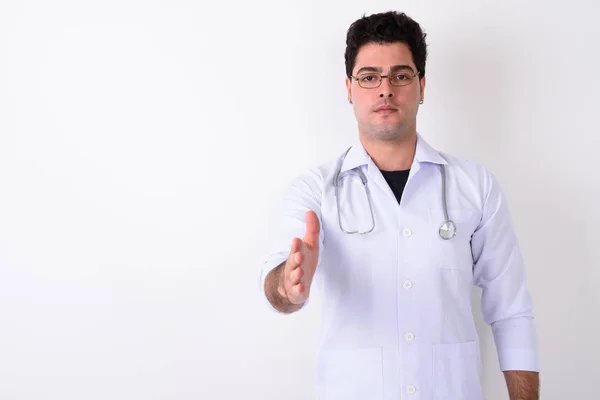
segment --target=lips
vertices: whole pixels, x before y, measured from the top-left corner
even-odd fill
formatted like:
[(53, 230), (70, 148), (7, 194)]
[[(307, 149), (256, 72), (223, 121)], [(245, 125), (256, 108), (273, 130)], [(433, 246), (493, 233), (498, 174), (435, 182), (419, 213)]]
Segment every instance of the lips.
[(387, 105), (383, 105), (385, 106), (381, 106), (375, 109), (375, 112), (381, 112), (385, 111), (388, 112), (392, 111), (396, 111), (398, 110), (394, 107)]

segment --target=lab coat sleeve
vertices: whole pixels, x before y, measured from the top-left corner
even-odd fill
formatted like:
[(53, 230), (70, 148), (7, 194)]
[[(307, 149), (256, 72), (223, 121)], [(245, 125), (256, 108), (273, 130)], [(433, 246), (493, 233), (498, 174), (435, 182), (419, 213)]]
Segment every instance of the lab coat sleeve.
[(506, 199), (495, 177), (484, 169), (483, 177), (483, 209), (481, 222), (471, 238), (474, 266), (474, 283), (482, 289), (482, 310), (484, 320), (492, 329), (501, 371), (518, 370), (539, 371), (539, 364), (536, 334), (532, 309), (532, 299), (527, 286), (524, 263)]
[[(277, 311), (268, 300), (264, 291), (265, 279), (269, 272), (287, 259), (290, 251), (293, 237), (303, 238), (306, 230), (305, 219), (306, 212), (310, 210), (315, 212), (319, 220), (321, 228), (319, 238), (321, 254), (324, 240), (321, 209), (322, 178), (319, 170), (315, 168), (307, 171), (294, 179), (287, 187), (282, 196), (270, 227), (269, 235), (268, 248), (260, 269), (258, 282), (260, 294), (271, 310)], [(303, 308), (311, 301), (309, 297)]]

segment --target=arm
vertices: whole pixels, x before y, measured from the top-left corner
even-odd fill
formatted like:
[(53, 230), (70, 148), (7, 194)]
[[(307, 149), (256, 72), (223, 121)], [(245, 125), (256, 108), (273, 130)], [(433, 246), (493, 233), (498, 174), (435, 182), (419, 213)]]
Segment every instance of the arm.
[(272, 310), (287, 314), (298, 311), (307, 304), (313, 277), (318, 264), (320, 251), (323, 247), (324, 237), (320, 219), (321, 177), (318, 169), (312, 169), (292, 181), (283, 194), (271, 233), (271, 239), (269, 243), (269, 250), (260, 270), (260, 290), (263, 297)]
[(510, 400), (539, 400), (539, 372), (525, 371), (509, 370), (511, 371), (504, 371), (504, 375), (508, 390)]
[(474, 264), (474, 283), (482, 289), (482, 311), (485, 322), (490, 325), (493, 333), (501, 370), (509, 371), (507, 381), (513, 388), (530, 381), (519, 378), (533, 375), (528, 372), (539, 372), (536, 334), (532, 309), (532, 299), (527, 287), (524, 264), (506, 200), (496, 179), (483, 168), (482, 178), (483, 196), (483, 211), (481, 221), (471, 240)]
[(320, 239), (320, 225), (318, 217), (314, 211), (307, 211), (306, 216), (306, 232), (302, 240), (298, 238), (293, 238), (289, 256), (286, 261), (269, 272), (265, 280), (265, 295), (273, 307), (281, 313), (292, 313), (302, 308), (308, 298), (319, 255)]

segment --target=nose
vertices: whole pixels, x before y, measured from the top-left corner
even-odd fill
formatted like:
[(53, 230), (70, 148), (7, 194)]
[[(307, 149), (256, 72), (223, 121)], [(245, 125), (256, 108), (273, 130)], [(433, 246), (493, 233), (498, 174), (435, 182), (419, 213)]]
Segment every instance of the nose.
[(381, 98), (388, 97), (390, 98), (393, 97), (393, 93), (392, 86), (387, 78), (388, 77), (384, 77), (379, 87), (379, 95)]

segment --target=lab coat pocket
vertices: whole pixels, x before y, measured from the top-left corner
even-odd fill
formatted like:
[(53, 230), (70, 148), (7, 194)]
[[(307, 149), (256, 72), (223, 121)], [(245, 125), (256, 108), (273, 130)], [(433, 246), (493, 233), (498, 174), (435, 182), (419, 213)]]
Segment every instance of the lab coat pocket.
[(436, 400), (483, 400), (483, 395), (481, 385), (481, 364), (477, 340), (463, 343), (436, 344), (434, 349), (434, 391)]
[(456, 234), (453, 238), (446, 240), (440, 236), (440, 227), (446, 220), (443, 210), (429, 210), (429, 225), (427, 230), (427, 234), (431, 251), (428, 253), (431, 264), (439, 268), (446, 269), (472, 268), (473, 262), (471, 247), (471, 238), (478, 224), (477, 213), (468, 209), (448, 209), (448, 218), (455, 223), (456, 229)]
[(372, 348), (342, 349), (324, 349), (319, 356), (316, 379), (317, 383), (317, 400), (362, 400), (366, 399), (373, 400), (383, 400), (382, 347)]

